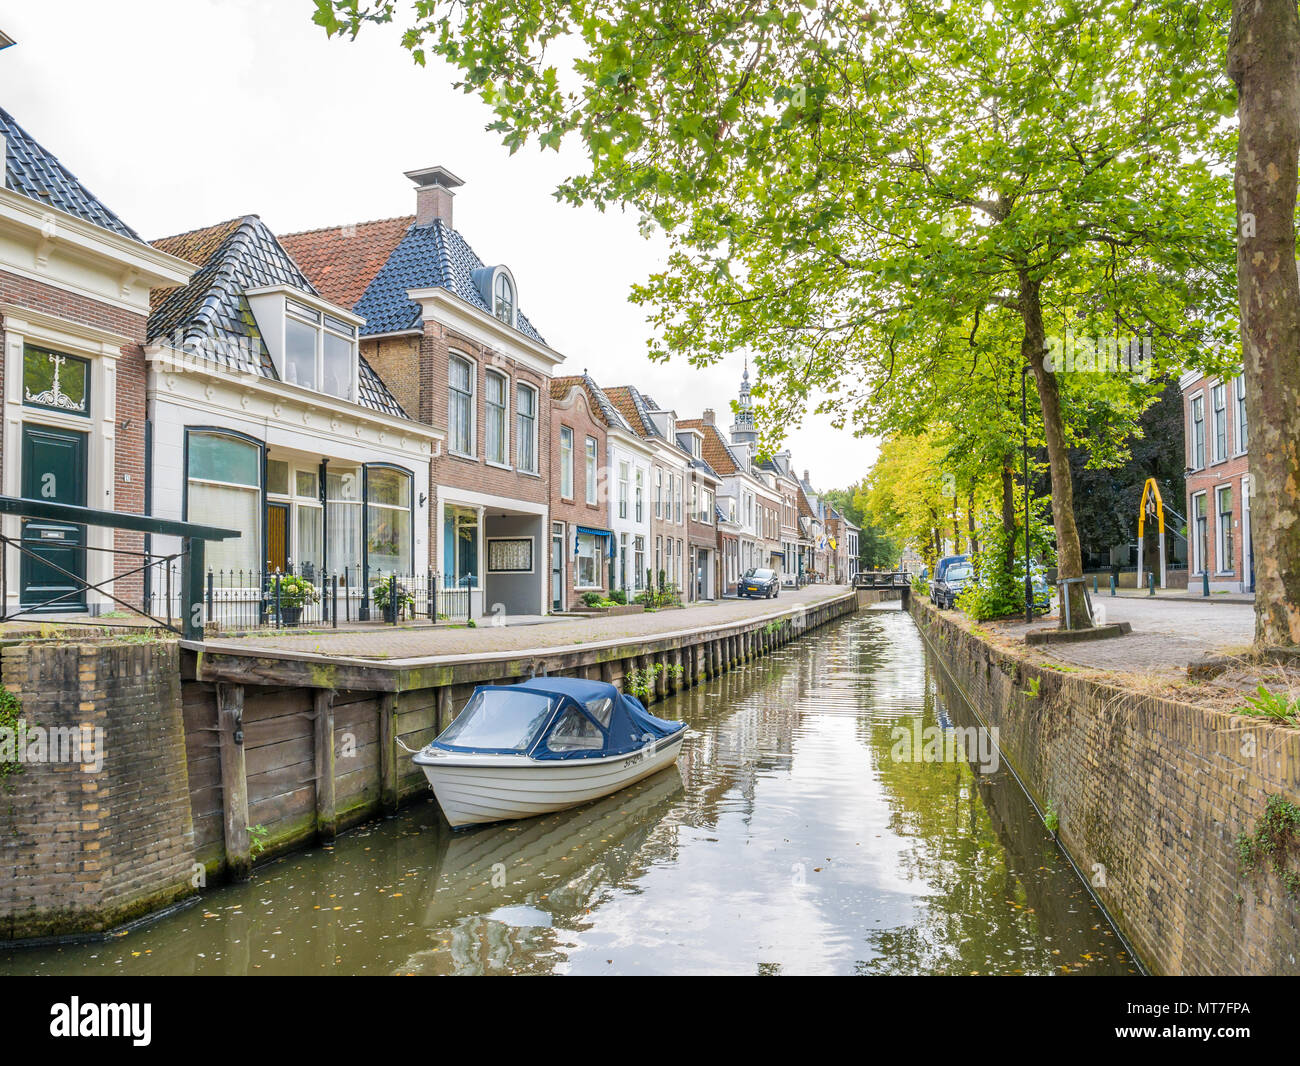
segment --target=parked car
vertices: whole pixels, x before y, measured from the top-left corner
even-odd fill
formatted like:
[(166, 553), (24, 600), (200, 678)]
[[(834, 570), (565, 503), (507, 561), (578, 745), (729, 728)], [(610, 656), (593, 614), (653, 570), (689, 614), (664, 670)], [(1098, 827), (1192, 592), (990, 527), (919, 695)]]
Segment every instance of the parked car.
[(963, 563), (969, 563), (969, 557), (965, 554), (941, 557), (936, 564), (934, 575), (930, 582), (930, 595), (932, 604), (939, 606), (936, 596), (936, 588), (944, 579), (947, 569), (954, 564)]
[(974, 569), (969, 563), (955, 563), (946, 568), (944, 577), (937, 580), (931, 587), (932, 600), (939, 609), (951, 609), (955, 607), (956, 598), (967, 584), (974, 580)]
[(779, 596), (779, 578), (775, 570), (767, 568), (751, 568), (745, 572), (738, 584), (737, 595), (749, 598), (759, 597), (772, 598)]

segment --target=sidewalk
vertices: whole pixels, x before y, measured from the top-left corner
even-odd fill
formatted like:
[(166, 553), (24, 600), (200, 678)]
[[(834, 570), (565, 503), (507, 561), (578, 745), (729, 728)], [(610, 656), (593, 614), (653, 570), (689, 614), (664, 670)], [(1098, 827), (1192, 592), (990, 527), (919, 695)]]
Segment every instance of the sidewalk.
[(644, 638), (662, 634), (721, 625), (802, 605), (807, 606), (846, 594), (848, 587), (820, 584), (797, 590), (783, 589), (779, 598), (768, 600), (732, 599), (637, 614), (583, 618), (549, 616), (531, 621), (543, 623), (541, 633), (530, 624), (492, 624), (492, 618), (480, 619), (475, 628), (446, 626), (413, 628), (386, 626), (348, 631), (318, 630), (302, 634), (285, 631), (255, 633), (236, 638), (215, 638), (203, 641), (205, 650), (259, 654), (281, 651), (383, 661), (418, 659), (436, 656), (535, 650), (540, 647), (566, 648), (597, 641)]

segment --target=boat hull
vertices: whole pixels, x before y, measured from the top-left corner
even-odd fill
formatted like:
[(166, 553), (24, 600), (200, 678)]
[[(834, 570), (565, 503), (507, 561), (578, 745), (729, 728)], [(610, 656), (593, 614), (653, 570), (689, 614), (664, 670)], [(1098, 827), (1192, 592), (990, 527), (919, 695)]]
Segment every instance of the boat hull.
[(656, 743), (652, 749), (593, 759), (537, 760), (522, 756), (499, 756), (452, 753), (416, 757), (448, 821), (454, 828), (524, 818), (567, 809), (607, 796), (675, 763), (686, 731), (684, 727), (675, 734)]

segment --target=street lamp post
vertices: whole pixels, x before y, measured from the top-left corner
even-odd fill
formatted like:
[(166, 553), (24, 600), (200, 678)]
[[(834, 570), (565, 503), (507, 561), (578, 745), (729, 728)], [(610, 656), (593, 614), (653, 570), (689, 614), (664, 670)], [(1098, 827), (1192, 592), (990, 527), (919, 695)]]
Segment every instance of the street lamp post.
[(1025, 527), (1024, 535), (1025, 543), (1025, 620), (1028, 625), (1033, 619), (1032, 609), (1033, 608), (1030, 554), (1030, 523), (1028, 437), (1027, 406), (1027, 391), (1026, 376), (1031, 366), (1027, 363), (1022, 367), (1021, 376), (1022, 419), (1022, 445)]

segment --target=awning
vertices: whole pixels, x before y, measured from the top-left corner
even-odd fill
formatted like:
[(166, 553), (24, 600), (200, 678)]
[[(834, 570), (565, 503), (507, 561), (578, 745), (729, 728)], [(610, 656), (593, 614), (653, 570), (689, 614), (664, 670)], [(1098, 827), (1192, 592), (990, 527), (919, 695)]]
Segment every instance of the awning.
[(784, 551), (776, 550), (772, 550), (769, 554), (773, 556), (779, 556), (784, 558), (786, 553)]
[(607, 530), (598, 529), (579, 525), (577, 528), (577, 533), (584, 534), (600, 537), (611, 537), (612, 533)]

